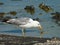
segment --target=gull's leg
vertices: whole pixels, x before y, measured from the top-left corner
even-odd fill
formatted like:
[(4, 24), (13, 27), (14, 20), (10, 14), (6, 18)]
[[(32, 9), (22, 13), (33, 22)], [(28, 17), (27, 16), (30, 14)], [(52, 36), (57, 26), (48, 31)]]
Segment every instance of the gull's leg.
[(25, 36), (25, 30), (26, 29), (22, 28), (22, 34), (24, 38)]
[(25, 30), (26, 29), (22, 28), (22, 32), (23, 38), (24, 42), (23, 40), (23, 45), (25, 45)]
[(44, 32), (42, 31), (40, 31), (40, 38), (44, 38), (43, 37)]
[(40, 38), (43, 38), (43, 34), (40, 34)]

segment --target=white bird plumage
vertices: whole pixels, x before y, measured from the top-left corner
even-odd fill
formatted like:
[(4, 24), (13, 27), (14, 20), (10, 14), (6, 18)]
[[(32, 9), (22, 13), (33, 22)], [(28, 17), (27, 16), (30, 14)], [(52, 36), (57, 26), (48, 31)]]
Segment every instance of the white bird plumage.
[(33, 27), (37, 28), (42, 29), (42, 28), (39, 22), (30, 18), (26, 17), (28, 18), (25, 17), (23, 18), (11, 19), (10, 19), (7, 21), (5, 22), (12, 24), (13, 24), (20, 27), (21, 29), (22, 27), (22, 32), (24, 37), (25, 35), (25, 29), (28, 28), (35, 28)]

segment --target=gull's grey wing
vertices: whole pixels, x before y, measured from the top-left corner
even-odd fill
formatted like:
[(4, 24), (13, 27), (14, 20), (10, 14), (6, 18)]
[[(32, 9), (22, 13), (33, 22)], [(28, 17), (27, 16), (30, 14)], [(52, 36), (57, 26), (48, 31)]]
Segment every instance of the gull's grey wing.
[(26, 17), (22, 17), (24, 18), (19, 18), (18, 17), (17, 22), (19, 22), (20, 25), (23, 25), (28, 23), (34, 20), (31, 20), (33, 19)]
[(8, 21), (7, 22), (12, 24), (19, 25), (24, 25), (31, 21), (34, 21), (30, 18), (19, 18), (15, 19), (11, 19)]
[(31, 19), (29, 18), (20, 18), (16, 19), (19, 20), (21, 22), (27, 22)]

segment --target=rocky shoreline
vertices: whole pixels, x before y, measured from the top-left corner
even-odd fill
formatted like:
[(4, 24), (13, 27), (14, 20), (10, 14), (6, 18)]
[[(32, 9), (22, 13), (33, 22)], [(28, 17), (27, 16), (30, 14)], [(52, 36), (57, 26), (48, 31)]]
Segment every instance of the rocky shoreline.
[[(46, 40), (51, 40), (51, 38), (44, 38), (32, 37), (27, 37), (19, 36), (7, 35), (0, 34), (0, 45), (32, 45), (38, 43), (43, 43), (48, 41)], [(60, 40), (60, 39), (59, 38), (59, 40)]]

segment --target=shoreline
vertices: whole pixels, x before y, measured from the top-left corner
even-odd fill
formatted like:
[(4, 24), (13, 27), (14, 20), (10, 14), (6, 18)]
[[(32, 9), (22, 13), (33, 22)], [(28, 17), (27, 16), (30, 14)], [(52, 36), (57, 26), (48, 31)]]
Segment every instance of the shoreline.
[[(2, 44), (7, 45), (24, 45), (24, 44), (28, 45), (32, 45), (38, 43), (43, 43), (47, 42), (48, 39), (49, 41), (55, 38), (45, 38), (33, 37), (29, 37), (17, 36), (12, 35), (0, 34), (0, 45), (4, 45)], [(60, 38), (58, 38), (59, 39), (60, 41)]]

